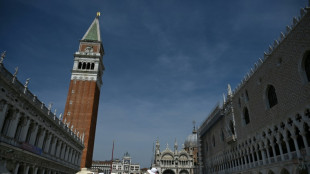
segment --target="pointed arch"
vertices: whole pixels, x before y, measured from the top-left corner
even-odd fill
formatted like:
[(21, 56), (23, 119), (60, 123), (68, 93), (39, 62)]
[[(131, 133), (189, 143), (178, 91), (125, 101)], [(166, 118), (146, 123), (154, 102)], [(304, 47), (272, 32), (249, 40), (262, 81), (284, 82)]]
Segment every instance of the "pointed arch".
[(268, 103), (268, 107), (271, 108), (277, 104), (278, 102), (277, 96), (276, 94), (276, 90), (274, 86), (272, 85), (268, 85), (267, 88), (266, 94), (267, 98), (266, 96)]
[(282, 169), (280, 173), (281, 174), (290, 174), (287, 169), (283, 168)]
[(307, 81), (308, 82), (310, 82), (310, 51), (308, 51), (310, 50), (306, 51), (303, 57), (302, 66), (303, 70), (304, 70)]
[(250, 119), (249, 112), (246, 106), (243, 110), (243, 120), (245, 125), (246, 125), (250, 123)]

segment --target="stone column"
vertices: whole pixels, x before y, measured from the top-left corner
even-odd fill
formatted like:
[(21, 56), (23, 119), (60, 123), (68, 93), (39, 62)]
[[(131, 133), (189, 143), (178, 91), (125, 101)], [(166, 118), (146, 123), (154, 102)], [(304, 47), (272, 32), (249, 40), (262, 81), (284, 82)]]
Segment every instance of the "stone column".
[(0, 107), (0, 130), (1, 132), (4, 122), (5, 118), (8, 108), (8, 104), (6, 102), (2, 101), (1, 100)]
[(307, 156), (310, 156), (310, 151), (307, 140), (306, 136), (306, 132), (303, 130), (302, 129), (301, 136), (302, 136), (306, 151)]
[(254, 167), (255, 165), (255, 163), (254, 152), (252, 148), (250, 148), (251, 154), (250, 152), (250, 157), (252, 160), (251, 166)]
[(19, 111), (15, 110), (13, 114), (13, 115), (10, 125), (7, 135), (8, 136), (12, 138), (14, 138), (14, 137), (16, 130), (19, 120), (19, 119), (21, 115)]
[(26, 139), (27, 134), (30, 124), (30, 119), (29, 118), (25, 118), (24, 121), (23, 125), (26, 125), (22, 127), (20, 138), (19, 140), (22, 142), (24, 142)]
[(276, 154), (274, 146), (274, 142), (272, 140), (271, 145), (273, 153), (273, 157), (276, 163), (277, 161)]
[(43, 151), (42, 147), (44, 139), (45, 139), (46, 134), (46, 130), (44, 129), (42, 133), (41, 131), (41, 135), (38, 141), (38, 147), (42, 149), (42, 151)]
[(267, 145), (266, 149), (268, 162), (270, 165), (271, 161), (269, 150), (269, 147)]
[(287, 136), (284, 138), (284, 139), (286, 146), (287, 151), (289, 156), (289, 159), (292, 159), (292, 154), (291, 153), (289, 144)]
[(60, 153), (59, 157), (62, 159), (64, 159), (65, 153), (66, 145), (63, 141), (62, 144), (64, 146), (61, 146)]
[(27, 174), (29, 171), (29, 166), (27, 165), (28, 166), (24, 166), (26, 167), (25, 170), (25, 174)]
[(301, 155), (298, 145), (297, 140), (297, 136), (296, 135), (292, 135), (291, 138), (293, 139), (296, 151), (298, 159), (299, 157), (300, 159)]
[(257, 148), (255, 152), (256, 153), (257, 161), (256, 166), (259, 165), (260, 162), (259, 153), (260, 150)]
[(61, 142), (59, 139), (58, 142), (56, 141), (55, 153), (55, 157), (59, 157), (60, 151), (60, 146), (61, 148), (60, 144), (61, 146)]
[(35, 126), (33, 132), (31, 134), (30, 141), (29, 139), (29, 144), (34, 145), (35, 143), (36, 138), (38, 135), (37, 136), (38, 128), (39, 127), (37, 123), (33, 125)]
[(56, 153), (56, 145), (57, 139), (54, 135), (54, 138), (52, 142), (51, 143), (52, 148), (51, 146), (51, 152), (50, 153), (51, 155), (55, 155)]
[(16, 165), (13, 173), (16, 174), (17, 174), (18, 170), (20, 166), (20, 164), (18, 162)]
[(47, 140), (46, 140), (44, 149), (42, 149), (45, 153), (49, 153), (49, 151), (51, 144), (51, 137), (52, 137), (51, 133), (49, 133), (45, 136), (48, 136)]
[(281, 145), (281, 141), (277, 139), (277, 143), (280, 151), (281, 159), (283, 161), (284, 161), (284, 157), (283, 150)]

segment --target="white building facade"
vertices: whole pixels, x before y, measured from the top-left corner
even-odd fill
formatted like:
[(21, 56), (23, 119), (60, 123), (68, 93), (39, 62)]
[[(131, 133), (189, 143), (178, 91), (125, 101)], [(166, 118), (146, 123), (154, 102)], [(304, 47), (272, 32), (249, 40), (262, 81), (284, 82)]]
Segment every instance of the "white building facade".
[(112, 167), (112, 174), (140, 174), (140, 165), (138, 164), (132, 163), (132, 159), (129, 154), (130, 153), (126, 152), (123, 157), (122, 160), (113, 160)]
[(28, 90), (29, 78), (24, 85), (18, 81), (17, 76), (18, 68), (13, 75), (3, 66), (4, 55), (3, 53), (0, 63), (0, 150), (0, 173), (5, 172), (16, 174), (54, 174), (58, 173), (67, 174), (76, 173), (80, 168), (81, 155), (83, 148), (82, 135), (74, 131), (73, 127), (69, 128), (68, 125), (63, 123), (62, 120), (57, 118), (56, 113), (51, 113), (51, 105), (47, 107), (34, 95)]

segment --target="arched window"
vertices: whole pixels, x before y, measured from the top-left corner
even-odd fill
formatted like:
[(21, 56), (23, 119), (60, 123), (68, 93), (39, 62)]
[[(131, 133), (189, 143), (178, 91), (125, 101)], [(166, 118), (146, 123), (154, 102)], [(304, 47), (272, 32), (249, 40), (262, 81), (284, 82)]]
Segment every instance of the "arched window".
[(80, 61), (78, 64), (78, 69), (81, 69), (82, 67), (82, 63)]
[(86, 63), (84, 62), (82, 66), (82, 69), (85, 69), (86, 67)]
[(271, 108), (277, 104), (278, 102), (275, 88), (273, 87), (275, 86), (269, 85), (267, 88), (267, 96), (269, 107), (270, 108)]
[(309, 51), (305, 54), (304, 67), (308, 82), (309, 80), (310, 82), (310, 51)]
[(246, 101), (249, 101), (249, 97), (247, 89), (245, 92)]
[(90, 69), (90, 63), (87, 63), (87, 68), (85, 69)]
[(249, 112), (247, 108), (245, 107), (243, 111), (243, 116), (244, 122), (245, 124), (249, 124), (250, 122)]
[(221, 130), (221, 140), (224, 141), (225, 137), (224, 132), (225, 131)]
[(230, 120), (229, 126), (230, 130), (233, 135), (235, 134), (233, 122), (231, 121)]
[(94, 63), (91, 64), (91, 68), (93, 71), (94, 67)]

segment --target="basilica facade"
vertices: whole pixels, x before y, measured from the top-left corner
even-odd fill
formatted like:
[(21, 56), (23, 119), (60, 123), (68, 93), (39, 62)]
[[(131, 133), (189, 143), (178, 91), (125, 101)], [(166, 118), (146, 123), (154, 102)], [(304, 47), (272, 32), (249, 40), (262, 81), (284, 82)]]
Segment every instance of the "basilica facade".
[(310, 17), (309, 8), (303, 8), (300, 12), (300, 16), (293, 18), (293, 24), (286, 27), (286, 31), (280, 33), (280, 38), (274, 41), (267, 52), (264, 53), (264, 57), (257, 62), (251, 70), (234, 90), (228, 85), (227, 95), (225, 95), (223, 104), (216, 106), (198, 129), (199, 145), (200, 173), (206, 174), (217, 173), (237, 173), (270, 174), (278, 173), (285, 174), (289, 174), (310, 173), (310, 56)]
[(198, 169), (198, 155), (197, 132), (195, 128), (195, 126), (192, 133), (186, 139), (184, 143), (184, 147), (179, 151), (178, 150), (178, 145), (176, 141), (175, 142), (173, 151), (170, 149), (168, 143), (166, 146), (165, 150), (161, 151), (160, 150), (160, 145), (159, 140), (156, 141), (156, 145), (155, 149), (154, 160), (152, 166), (153, 167), (157, 168), (160, 174), (195, 174), (199, 172)]

